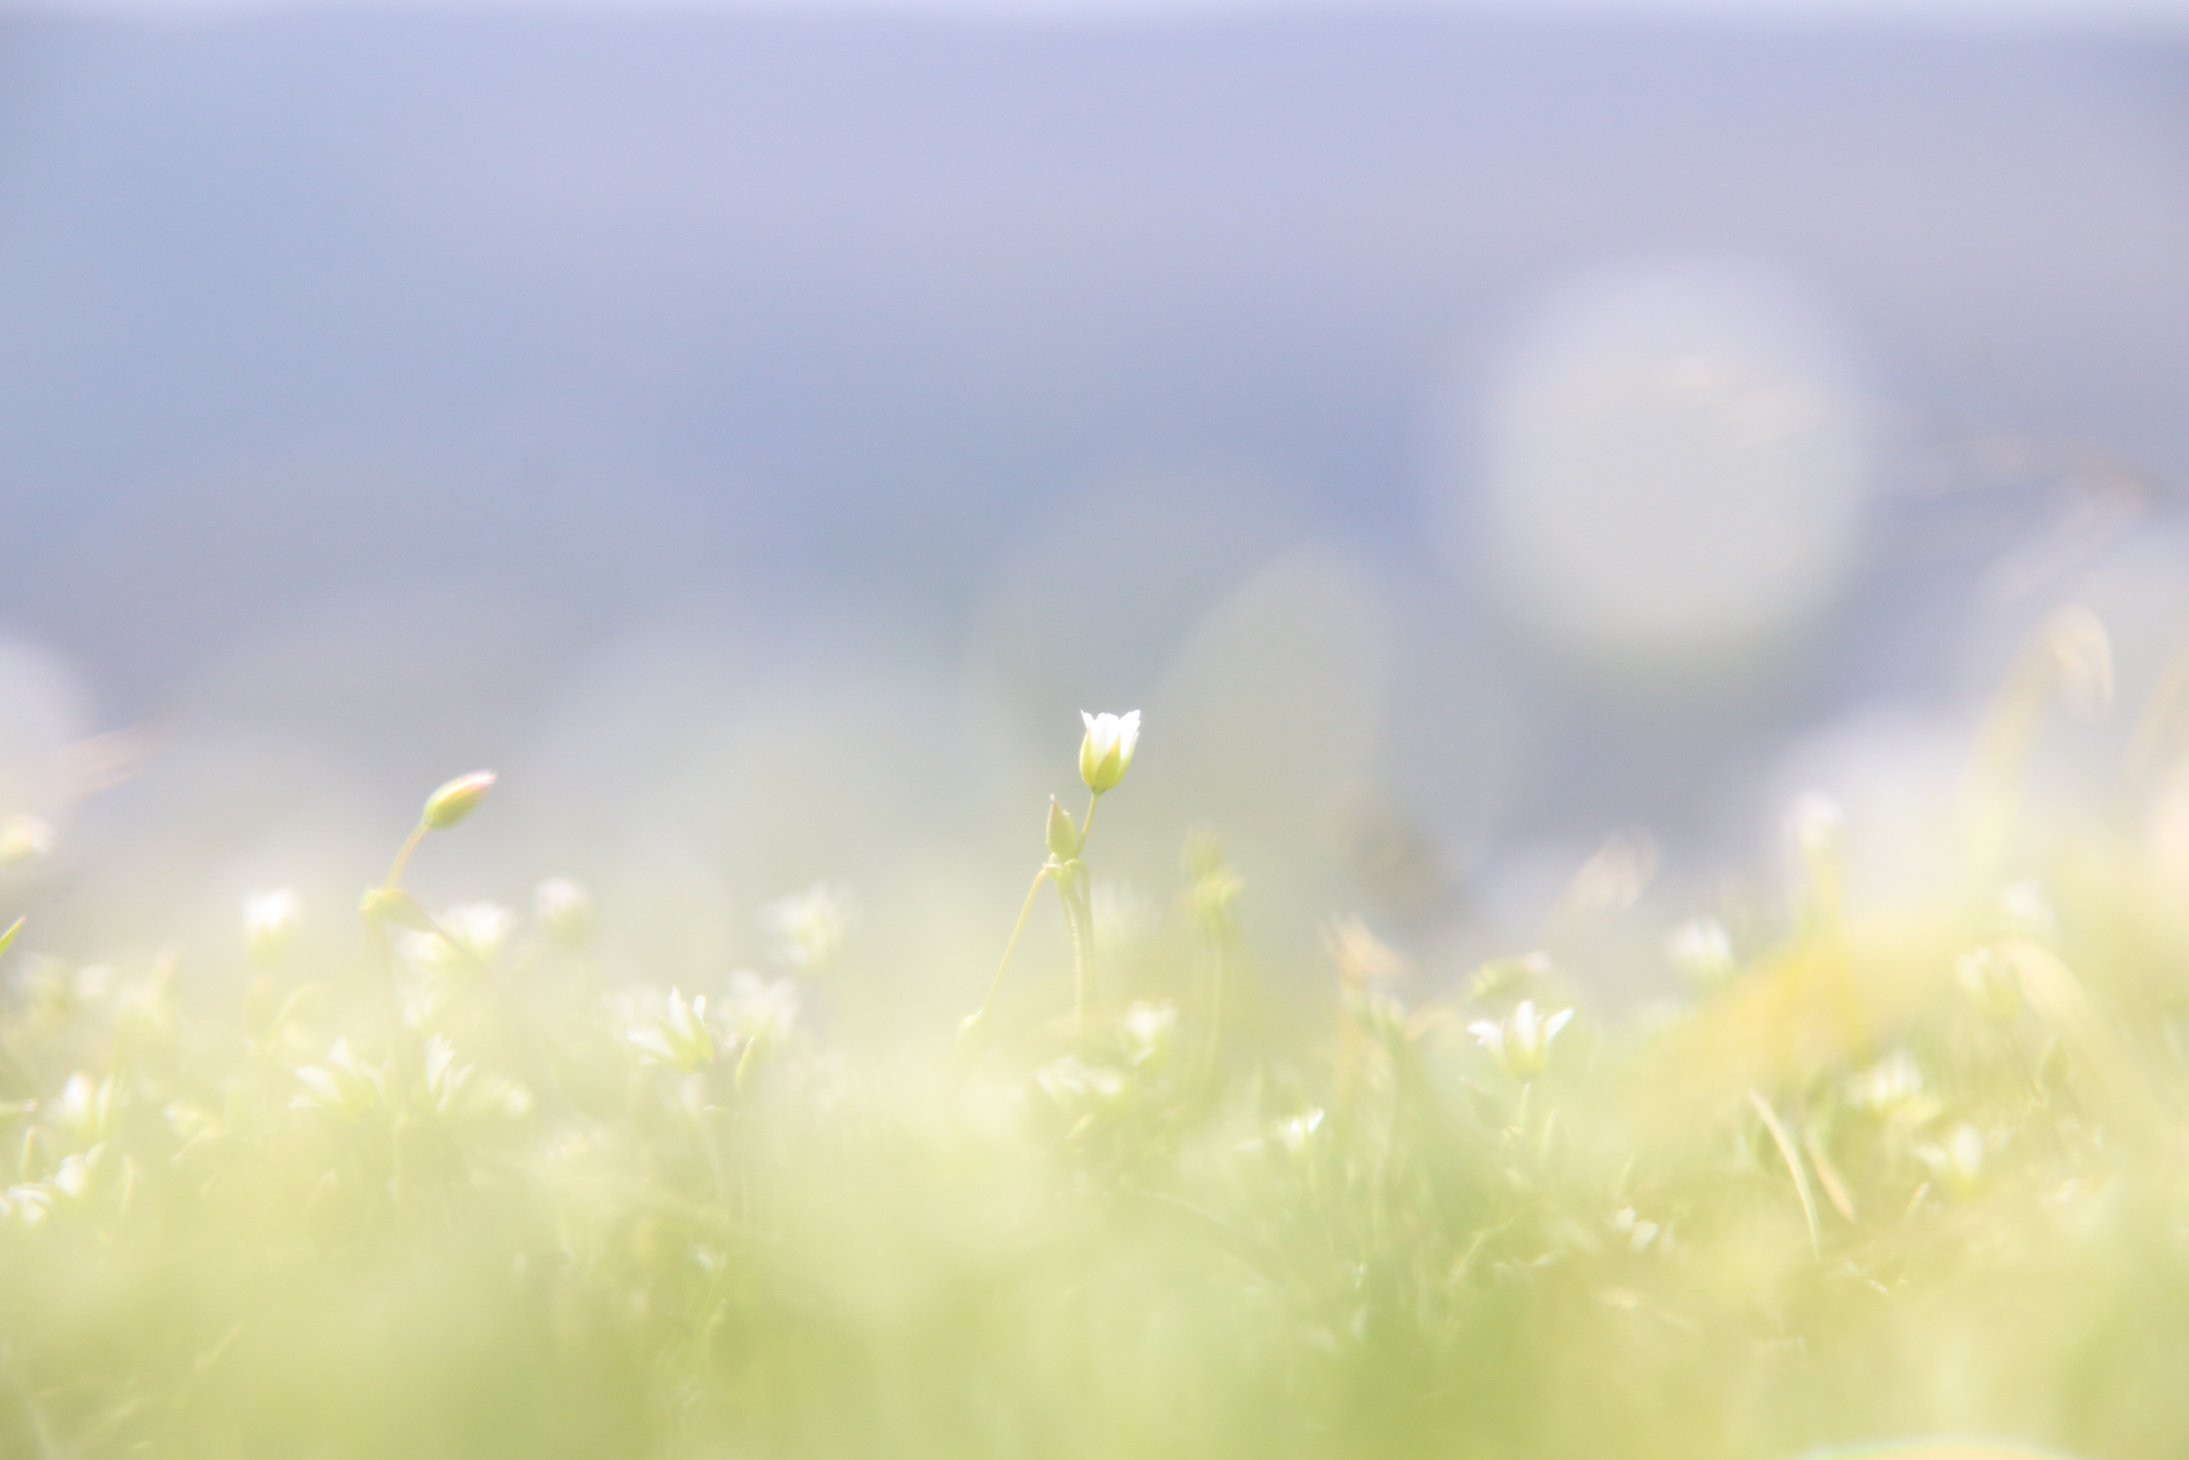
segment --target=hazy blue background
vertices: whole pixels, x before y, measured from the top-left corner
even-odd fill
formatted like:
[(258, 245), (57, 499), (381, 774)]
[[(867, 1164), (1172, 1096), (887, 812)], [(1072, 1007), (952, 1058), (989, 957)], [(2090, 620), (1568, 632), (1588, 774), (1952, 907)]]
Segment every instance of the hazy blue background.
[[(2172, 7), (2119, 7), (2105, 25), (1985, 26), (1944, 5), (1931, 23), (1745, 22), (1701, 7), (1215, 10), (1158, 6), (891, 10), (317, 8), (0, 10), (0, 718), (19, 766), (90, 730), (142, 727), (156, 751), (136, 780), (81, 808), (17, 775), (65, 833), (44, 896), (108, 907), (178, 867), (227, 891), (275, 880), (309, 848), (332, 886), (374, 862), (424, 787), (477, 763), (509, 773), (502, 810), (476, 833), (520, 878), (565, 868), (744, 903), (825, 874), (866, 883), (873, 918), (963, 904), (989, 939), (1050, 790), (1066, 789), (1079, 708), (1147, 708), (1144, 799), (1104, 833), (1159, 870), (1187, 822), (1213, 817), (1247, 847), (1311, 849), (1300, 918), (1347, 899), (1401, 924), (1528, 900), (1614, 829), (1643, 826), (1702, 878), (1780, 791), (1881, 745), (1948, 744), (2021, 632), (2071, 594), (2115, 603), (2125, 673), (2178, 625), (2189, 560), (2173, 527), (2189, 445), (2189, 54)], [(690, 955), (738, 947), (733, 914)]]

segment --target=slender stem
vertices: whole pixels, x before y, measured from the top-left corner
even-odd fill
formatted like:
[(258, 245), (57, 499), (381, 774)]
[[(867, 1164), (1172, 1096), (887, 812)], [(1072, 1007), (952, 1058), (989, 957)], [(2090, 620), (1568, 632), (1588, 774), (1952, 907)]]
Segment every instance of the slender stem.
[(1089, 807), (1081, 824), (1076, 850), (1083, 854), (1101, 799), (1101, 792), (1090, 793)]
[(1034, 877), (982, 1005), (974, 1017), (981, 1020), (988, 1014), (996, 997), (1006, 970), (1020, 940), (1041, 888), (1051, 875), (1051, 868), (1045, 864)]
[(410, 860), (431, 829), (422, 819), (411, 831), (396, 854), (384, 885), (390, 889), (397, 888)]
[(1087, 875), (1082, 864), (1074, 886), (1068, 888), (1060, 882), (1059, 893), (1073, 949), (1075, 980), (1075, 1024), (1084, 1029), (1092, 1001), (1094, 976), (1094, 959), (1091, 905), (1087, 890)]

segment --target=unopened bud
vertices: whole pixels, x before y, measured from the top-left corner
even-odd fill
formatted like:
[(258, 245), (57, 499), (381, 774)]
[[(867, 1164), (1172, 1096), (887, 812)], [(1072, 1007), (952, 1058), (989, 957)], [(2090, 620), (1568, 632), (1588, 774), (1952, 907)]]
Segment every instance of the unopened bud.
[(469, 816), (491, 791), (496, 781), (495, 772), (481, 771), (456, 778), (443, 785), (430, 796), (425, 806), (422, 818), (423, 825), (437, 831), (453, 828)]
[(1077, 828), (1070, 814), (1053, 796), (1049, 804), (1045, 833), (1048, 850), (1055, 859), (1061, 863), (1077, 855), (1079, 844)]

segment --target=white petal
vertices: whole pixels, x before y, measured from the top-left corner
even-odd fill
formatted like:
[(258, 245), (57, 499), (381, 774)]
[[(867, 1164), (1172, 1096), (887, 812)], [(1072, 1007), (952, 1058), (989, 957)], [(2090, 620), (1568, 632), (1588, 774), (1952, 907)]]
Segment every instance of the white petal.
[(1574, 1010), (1569, 1008), (1551, 1015), (1544, 1025), (1543, 1043), (1547, 1046), (1573, 1017)]

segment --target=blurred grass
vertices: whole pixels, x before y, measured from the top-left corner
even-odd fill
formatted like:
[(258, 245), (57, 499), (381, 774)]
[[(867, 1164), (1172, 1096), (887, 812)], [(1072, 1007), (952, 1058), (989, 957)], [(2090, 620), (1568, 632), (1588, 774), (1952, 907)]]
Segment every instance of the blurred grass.
[[(2061, 678), (2032, 672), (2009, 688), (2010, 751), (1980, 750), (1949, 894), (1874, 914), (1843, 896), (1839, 828), (1812, 817), (1798, 881), (1769, 925), (1685, 940), (1697, 991), (1681, 1008), (1622, 1024), (1580, 997), (1597, 971), (1523, 957), (1481, 969), (1416, 970), (1359, 924), (1335, 924), (1326, 965), (1257, 980), (1238, 937), (1254, 897), (1211, 839), (1190, 848), (1163, 936), (1109, 960), (1084, 1021), (1061, 988), (1007, 1002), (956, 1048), (923, 1030), (867, 1041), (830, 1026), (828, 956), (846, 932), (842, 896), (822, 890), (781, 910), (796, 972), (691, 991), (604, 984), (592, 962), (585, 894), (561, 881), (530, 918), (419, 908), (389, 874), (345, 961), (303, 959), (291, 946), (294, 903), (258, 902), (235, 955), (243, 999), (180, 998), (168, 966), (74, 965), (39, 952), (33, 926), (0, 962), (0, 1455), (34, 1457), (657, 1457), (1792, 1457), (1843, 1446), (1941, 1460), (2058, 1449), (2099, 1460), (2189, 1454), (2189, 1404), (2170, 1388), (2189, 1349), (2189, 1064), (2181, 1031), (2189, 894), (2135, 836), (2086, 815), (2036, 816), (2011, 791), (2029, 720)], [(493, 810), (476, 784), (427, 814), (427, 831)]]

